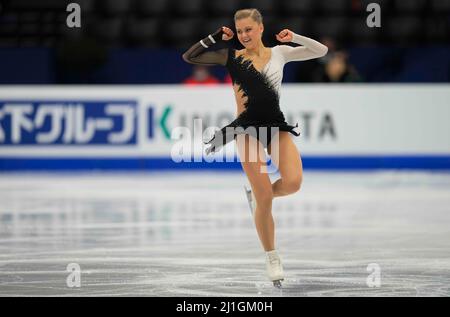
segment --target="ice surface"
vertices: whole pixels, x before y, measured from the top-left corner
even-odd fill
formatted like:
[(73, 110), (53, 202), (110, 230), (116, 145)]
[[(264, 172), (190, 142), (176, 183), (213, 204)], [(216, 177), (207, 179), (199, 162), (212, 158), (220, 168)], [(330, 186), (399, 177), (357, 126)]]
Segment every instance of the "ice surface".
[[(273, 209), (276, 224), (277, 246), (282, 257), (286, 276), (282, 290), (275, 289), (265, 276), (264, 255), (252, 223), (243, 187), (247, 183), (245, 175), (238, 172), (210, 173), (185, 173), (171, 172), (140, 174), (0, 174), (0, 296), (330, 296), (450, 296), (450, 173), (369, 172), (361, 173), (305, 172), (302, 190), (294, 195), (275, 199)], [(81, 287), (67, 287), (66, 280), (70, 273), (65, 270), (69, 263), (77, 263), (81, 268)], [(366, 271), (370, 263), (376, 263), (380, 269), (380, 287), (368, 287), (367, 280), (372, 271)]]

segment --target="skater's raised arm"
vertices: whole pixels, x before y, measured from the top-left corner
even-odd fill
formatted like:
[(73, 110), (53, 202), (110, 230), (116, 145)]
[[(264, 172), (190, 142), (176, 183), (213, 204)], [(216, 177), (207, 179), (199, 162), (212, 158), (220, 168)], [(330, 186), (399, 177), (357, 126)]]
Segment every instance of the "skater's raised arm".
[(225, 27), (221, 27), (214, 33), (209, 35), (200, 41), (195, 44), (190, 48), (183, 54), (183, 59), (187, 62), (192, 64), (207, 65), (225, 65), (227, 61), (228, 52), (227, 48), (214, 51), (206, 51), (210, 48), (215, 46), (221, 42), (230, 40), (234, 35), (233, 31), (230, 29)]
[(280, 45), (281, 51), (285, 60), (285, 64), (291, 61), (301, 61), (313, 59), (322, 57), (326, 55), (328, 51), (328, 47), (319, 42), (312, 39), (295, 33), (287, 29), (283, 29), (280, 33), (276, 35), (277, 40), (281, 42), (292, 42), (303, 46), (297, 47), (293, 47), (286, 45)]

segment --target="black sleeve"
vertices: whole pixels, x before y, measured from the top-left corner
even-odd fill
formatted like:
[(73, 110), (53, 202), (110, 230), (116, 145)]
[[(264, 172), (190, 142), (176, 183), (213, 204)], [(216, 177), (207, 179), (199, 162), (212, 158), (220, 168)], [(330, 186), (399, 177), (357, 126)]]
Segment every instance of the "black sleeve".
[(223, 32), (222, 27), (215, 32), (210, 36), (214, 39), (214, 43), (208, 36), (201, 40), (209, 48), (205, 48), (199, 41), (187, 50), (183, 55), (183, 59), (187, 62), (192, 64), (207, 65), (221, 65), (225, 66), (227, 61), (228, 53), (228, 48), (221, 49), (213, 51), (209, 50), (215, 47), (224, 42), (222, 39)]

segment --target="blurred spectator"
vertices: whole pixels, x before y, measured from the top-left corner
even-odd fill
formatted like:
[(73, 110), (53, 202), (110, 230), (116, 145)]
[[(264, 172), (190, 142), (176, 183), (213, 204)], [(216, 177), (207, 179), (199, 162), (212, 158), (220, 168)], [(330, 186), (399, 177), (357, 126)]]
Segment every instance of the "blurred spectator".
[(325, 66), (323, 71), (318, 78), (320, 82), (338, 82), (342, 83), (349, 82), (361, 82), (362, 78), (356, 70), (352, 65), (348, 63), (348, 54), (344, 51), (339, 51), (332, 54)]
[(298, 71), (296, 75), (296, 82), (320, 82), (323, 74), (325, 65), (329, 59), (331, 55), (337, 50), (337, 45), (333, 38), (327, 37), (322, 37), (319, 41), (328, 47), (328, 54), (321, 58), (317, 59), (308, 60), (298, 64)]
[(209, 71), (208, 67), (200, 65), (194, 65), (192, 75), (184, 80), (182, 84), (191, 85), (200, 85), (215, 84), (219, 84), (220, 80), (213, 76)]
[(357, 71), (348, 61), (348, 54), (341, 48), (338, 45), (334, 39), (328, 37), (320, 38), (320, 42), (328, 47), (328, 54), (320, 59), (316, 59), (304, 62), (299, 67), (299, 71), (296, 77), (297, 81), (302, 82), (361, 82), (362, 78)]
[(232, 80), (230, 75), (228, 72), (227, 75), (225, 77), (223, 82), (226, 84), (232, 84)]

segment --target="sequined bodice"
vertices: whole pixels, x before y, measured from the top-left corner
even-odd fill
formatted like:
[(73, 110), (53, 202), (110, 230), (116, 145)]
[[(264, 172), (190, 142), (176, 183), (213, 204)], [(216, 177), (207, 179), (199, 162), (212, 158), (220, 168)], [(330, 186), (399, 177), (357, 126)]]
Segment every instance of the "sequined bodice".
[(281, 84), (283, 67), (284, 63), (279, 61), (276, 48), (272, 48), (272, 54), (270, 59), (261, 72), (256, 69), (251, 61), (241, 56), (236, 56), (236, 50), (230, 49), (226, 66), (230, 74), (233, 83), (239, 87), (237, 91), (242, 93), (242, 98), (245, 98), (244, 106), (249, 113), (254, 117), (264, 117), (271, 116), (280, 112), (279, 97), (279, 91)]

